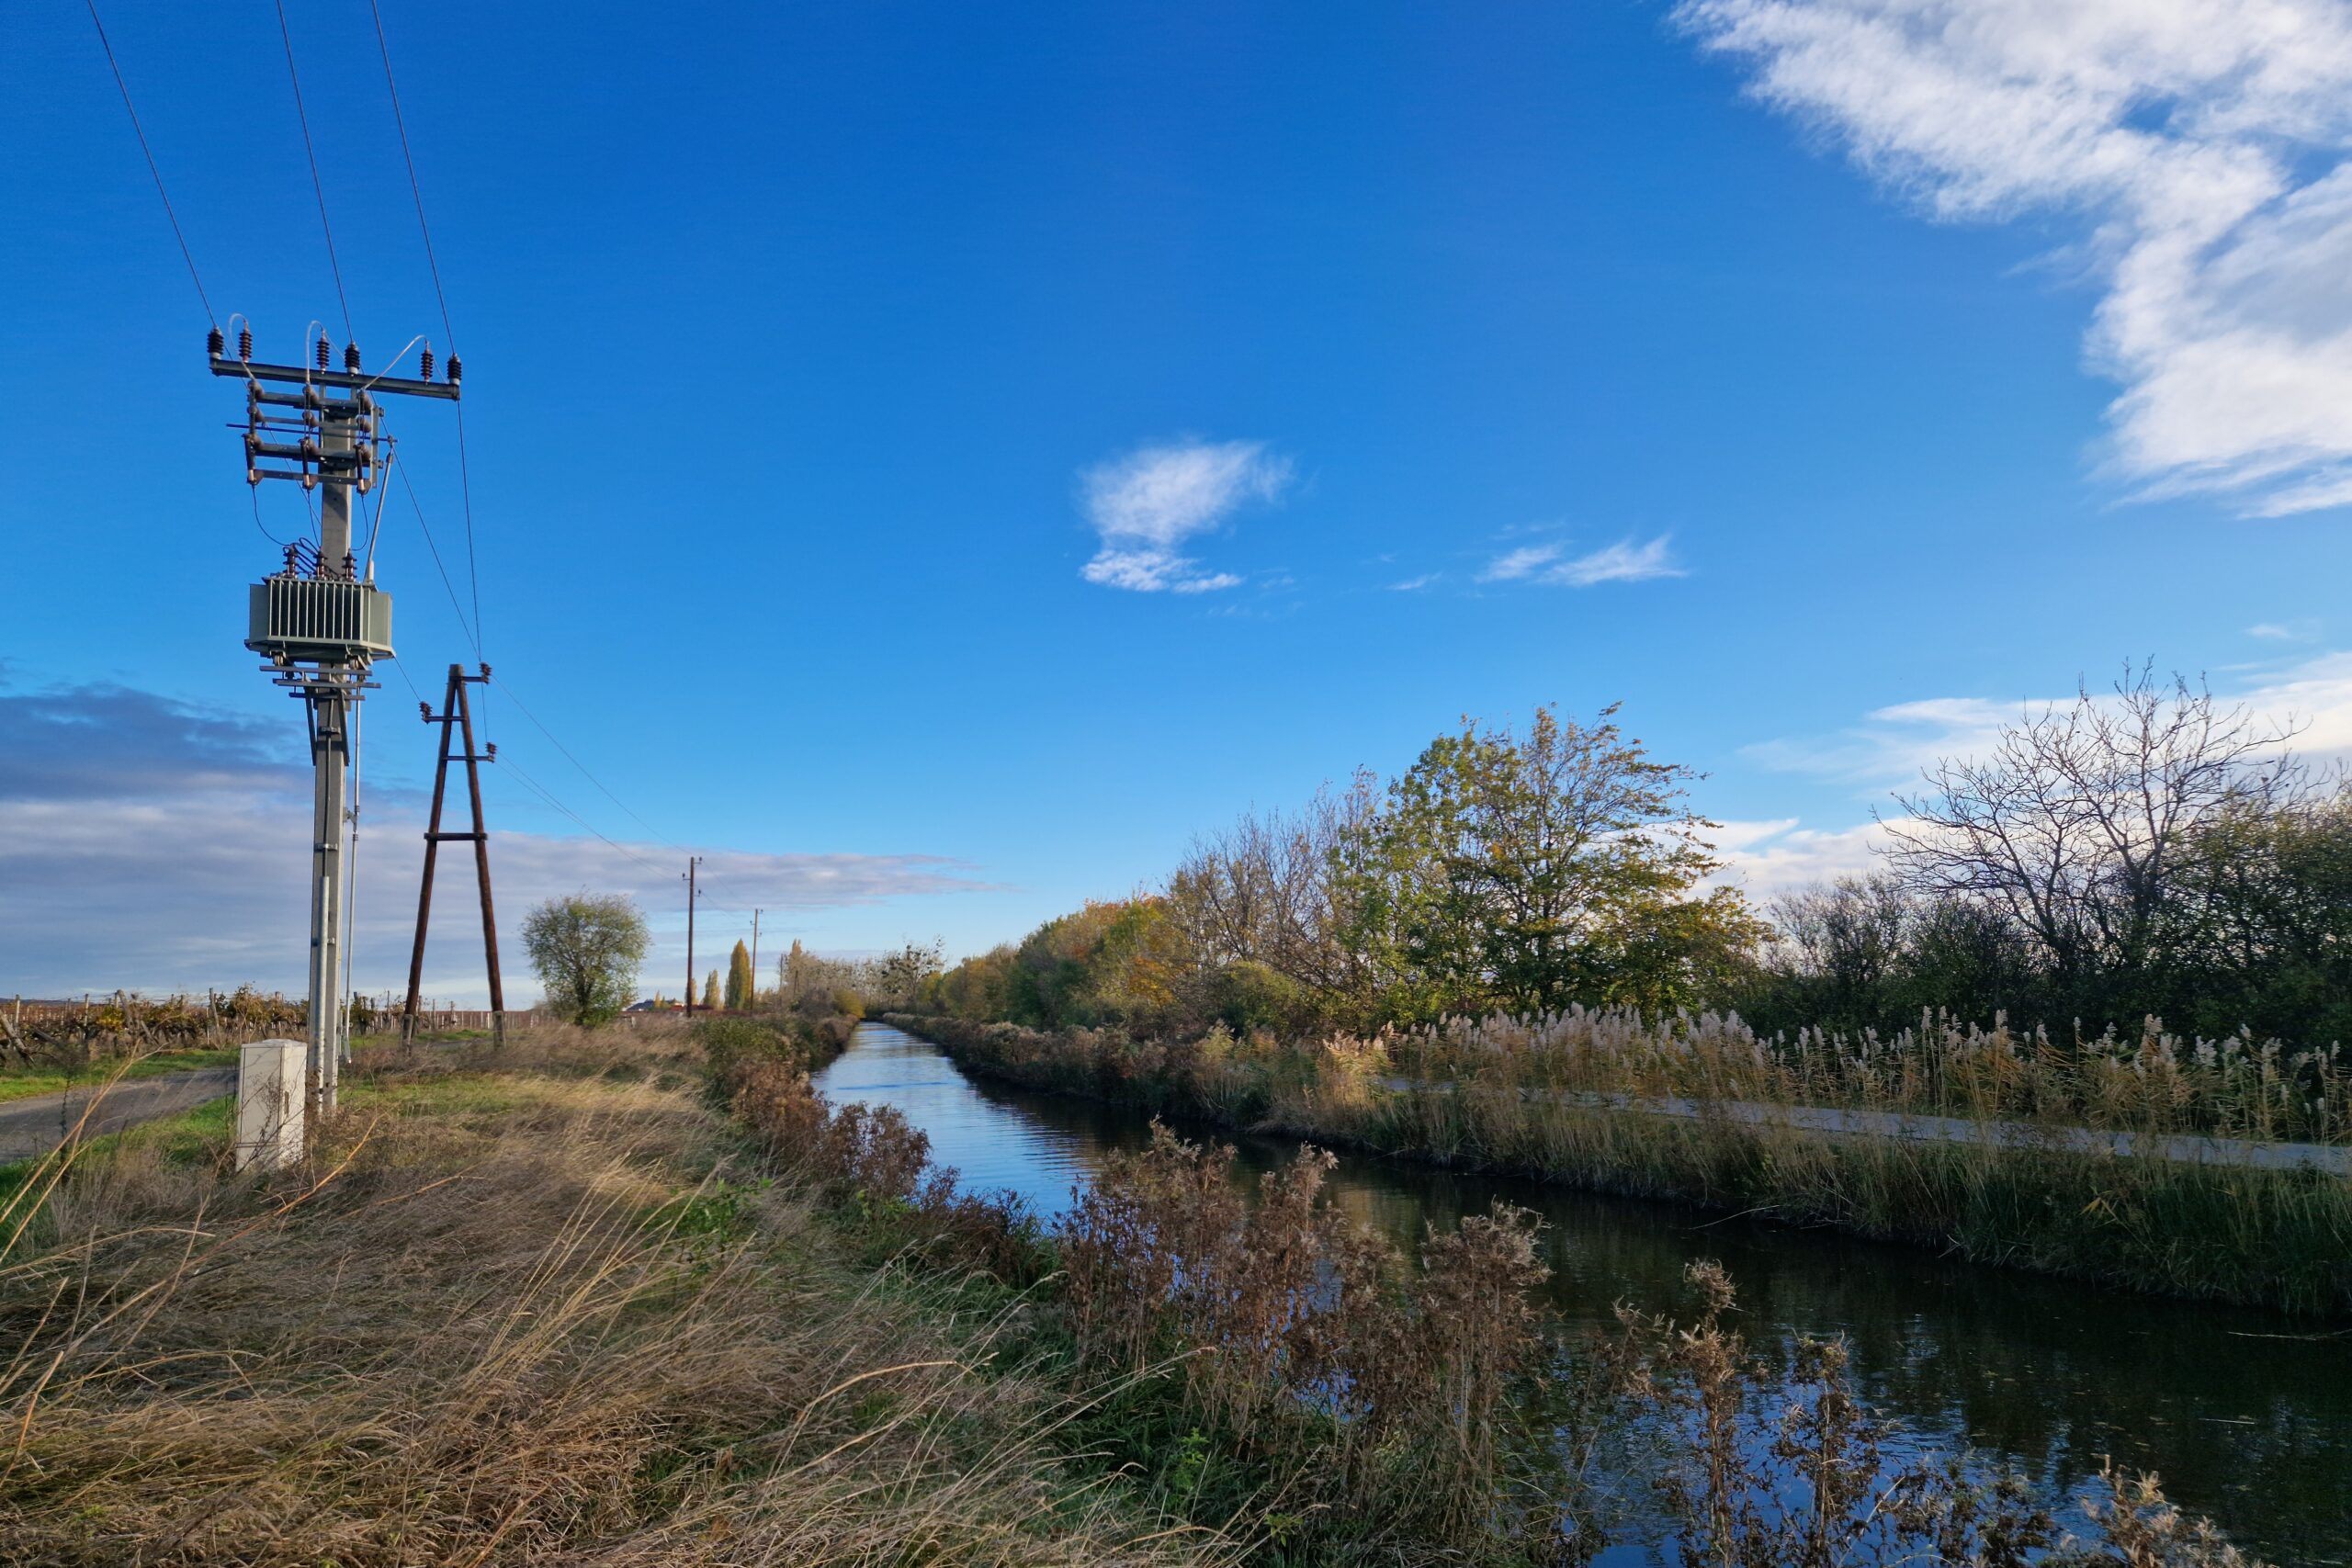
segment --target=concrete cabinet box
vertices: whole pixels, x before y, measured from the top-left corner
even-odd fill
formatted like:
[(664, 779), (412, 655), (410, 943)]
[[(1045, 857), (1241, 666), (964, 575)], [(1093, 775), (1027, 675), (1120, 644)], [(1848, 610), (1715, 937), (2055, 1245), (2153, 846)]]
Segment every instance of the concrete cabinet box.
[(240, 1170), (255, 1167), (270, 1171), (300, 1161), (303, 1153), (308, 1047), (304, 1041), (274, 1039), (245, 1043), (241, 1050), (236, 1122), (235, 1164)]

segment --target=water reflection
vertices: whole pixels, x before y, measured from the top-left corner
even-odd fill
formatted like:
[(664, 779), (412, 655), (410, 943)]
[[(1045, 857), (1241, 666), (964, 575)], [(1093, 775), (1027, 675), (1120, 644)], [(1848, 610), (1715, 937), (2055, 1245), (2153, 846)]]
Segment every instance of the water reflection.
[[(1656, 1311), (1674, 1306), (1682, 1265), (1699, 1257), (1722, 1259), (1741, 1289), (1742, 1329), (1759, 1346), (1802, 1334), (1845, 1334), (1870, 1401), (1930, 1440), (1966, 1440), (2063, 1495), (2098, 1469), (2099, 1454), (2160, 1473), (2177, 1502), (2214, 1517), (2240, 1542), (2284, 1564), (2352, 1562), (2352, 1338), (2311, 1339), (2308, 1325), (2258, 1313), (2158, 1301), (1947, 1262), (1924, 1252), (1725, 1219), (1670, 1204), (1610, 1199), (1528, 1183), (1347, 1157), (1331, 1177), (1336, 1201), (1410, 1248), (1430, 1221), (1443, 1225), (1501, 1197), (1538, 1211), (1547, 1222), (1552, 1310), (1570, 1323), (1606, 1323), (1619, 1299)], [(933, 1045), (870, 1022), (817, 1083), (829, 1099), (892, 1104), (931, 1137), (935, 1156), (977, 1190), (1011, 1190), (1041, 1213), (1057, 1213), (1107, 1150), (1140, 1145), (1148, 1122), (1132, 1111), (968, 1080)], [(1239, 1139), (1243, 1165), (1255, 1172), (1289, 1156), (1288, 1143)]]

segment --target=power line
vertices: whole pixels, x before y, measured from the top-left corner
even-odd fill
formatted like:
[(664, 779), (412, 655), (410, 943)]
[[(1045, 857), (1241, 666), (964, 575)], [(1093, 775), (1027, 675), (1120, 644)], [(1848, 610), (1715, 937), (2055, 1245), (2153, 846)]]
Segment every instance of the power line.
[(566, 805), (547, 787), (539, 784), (505, 757), (501, 757), (500, 765), (508, 768), (518, 780), (536, 793), (551, 807), (589, 832), (605, 844), (640, 864), (666, 875), (669, 868), (661, 865), (604, 834), (584, 818)]
[(455, 355), (458, 348), (426, 220), (417, 173), (408, 140), (378, 0), (369, 1), (394, 117), (410, 182), (424, 243), (450, 353)]
[(527, 706), (506, 682), (500, 680), (494, 682), (513, 700), (529, 721), (594, 784), (618, 807), (665, 846), (682, 853), (686, 852), (683, 848), (669, 840), (617, 796), (581, 761)]
[(93, 0), (85, 0), (125, 107), (174, 234), (209, 323), (218, 327), (218, 319), (212, 310), (189, 248), (174, 210), (158, 165), (141, 127), (124, 78)]
[(314, 147), (310, 132), (283, 0), (277, 0), (277, 12), (296, 107), (305, 145), (331, 267), (346, 327), (346, 341), (356, 341), (334, 243)]
[(450, 599), (454, 612), (475, 651), (479, 661), (482, 656), (481, 644), (477, 631), (468, 624), (463, 606), (455, 593), (454, 585), (447, 571), (413, 488), (404, 470), (400, 470), (399, 477), (409, 498), (440, 578)]
[[(519, 711), (588, 781), (626, 815), (664, 846), (679, 853), (689, 853), (684, 848), (669, 840), (603, 783), (528, 706), (503, 679), (493, 678), (493, 682), (515, 704)], [(588, 824), (574, 812), (554, 801), (550, 794), (550, 802), (586, 828)], [(739, 915), (743, 911), (731, 906), (716, 904), (708, 906), (717, 910)], [(590, 826), (589, 830), (616, 848), (622, 848)], [(641, 863), (651, 864), (624, 849)]]
[(249, 487), (253, 504), (253, 514), (254, 525), (265, 538), (281, 549), (288, 547), (286, 541), (281, 540), (271, 535), (262, 521), (258, 502), (258, 487)]
[[(421, 192), (421, 186), (405, 125), (378, 0), (369, 1), (391, 105), (429, 269), (453, 360), (458, 348)], [(478, 659), (481, 656), (480, 590), (475, 531), (470, 507), (470, 486), (462, 403), (456, 415), (463, 515), (465, 520), (474, 642)]]

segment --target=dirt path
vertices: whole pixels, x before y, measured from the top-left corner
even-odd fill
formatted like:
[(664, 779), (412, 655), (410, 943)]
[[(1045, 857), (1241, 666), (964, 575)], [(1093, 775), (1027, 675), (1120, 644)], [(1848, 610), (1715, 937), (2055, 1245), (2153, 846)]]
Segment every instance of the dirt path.
[(220, 1066), (115, 1083), (78, 1087), (65, 1091), (0, 1103), (0, 1163), (37, 1156), (56, 1147), (89, 1110), (88, 1120), (81, 1125), (80, 1135), (86, 1138), (119, 1131), (144, 1122), (188, 1110), (235, 1091), (238, 1068)]

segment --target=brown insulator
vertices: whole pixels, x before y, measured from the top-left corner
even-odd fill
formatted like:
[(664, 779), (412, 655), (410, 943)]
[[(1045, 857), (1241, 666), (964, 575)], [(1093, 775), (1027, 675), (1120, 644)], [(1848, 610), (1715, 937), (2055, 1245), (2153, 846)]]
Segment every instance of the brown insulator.
[(435, 362), (434, 353), (430, 346), (426, 345), (420, 352), (420, 379), (429, 382), (433, 379)]
[(345, 367), (347, 373), (358, 374), (362, 367), (362, 356), (355, 343), (347, 343), (344, 352)]
[(249, 362), (252, 356), (253, 336), (250, 325), (241, 328), (238, 342), (238, 350), (240, 360)]
[(447, 379), (452, 385), (461, 381), (462, 370), (462, 361), (454, 352), (449, 359), (447, 370)]
[(420, 700), (419, 704), (421, 719), (425, 722), (430, 722), (432, 718), (432, 713), (428, 703)]
[(316, 344), (314, 355), (316, 368), (322, 371), (329, 369), (332, 353), (332, 344), (323, 333)]
[(207, 351), (209, 358), (216, 358), (221, 355), (225, 347), (225, 336), (217, 324), (209, 331), (207, 340)]

